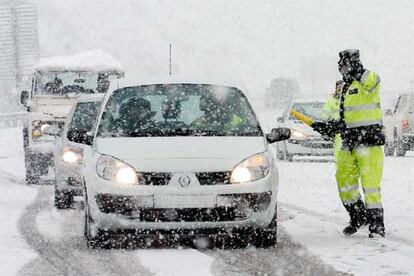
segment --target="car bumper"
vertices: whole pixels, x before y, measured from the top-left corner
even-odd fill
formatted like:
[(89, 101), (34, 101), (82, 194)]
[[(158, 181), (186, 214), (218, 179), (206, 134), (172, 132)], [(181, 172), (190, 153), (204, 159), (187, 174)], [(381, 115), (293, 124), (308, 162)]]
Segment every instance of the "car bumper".
[(87, 185), (88, 204), (94, 221), (98, 227), (110, 230), (126, 229), (145, 230), (204, 229), (230, 229), (248, 227), (264, 228), (269, 225), (276, 213), (277, 183), (277, 173), (254, 182), (243, 184), (228, 184), (203, 187), (183, 188), (182, 192), (167, 186), (160, 187), (148, 186), (137, 187), (123, 191), (118, 188), (114, 188), (112, 184), (96, 176), (94, 185)]

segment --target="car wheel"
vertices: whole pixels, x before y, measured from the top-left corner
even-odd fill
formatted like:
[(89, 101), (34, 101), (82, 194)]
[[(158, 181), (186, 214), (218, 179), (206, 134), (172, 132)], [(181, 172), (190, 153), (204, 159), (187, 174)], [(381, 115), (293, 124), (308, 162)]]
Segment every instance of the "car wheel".
[(25, 158), (26, 178), (26, 184), (31, 185), (36, 185), (40, 184), (40, 175), (37, 169), (37, 165), (34, 161), (35, 157), (26, 151), (25, 152)]
[(277, 242), (277, 210), (269, 226), (265, 228), (257, 228), (253, 230), (253, 234), (252, 238), (253, 244), (257, 247), (265, 248), (269, 247), (276, 246)]
[(407, 147), (405, 143), (400, 139), (398, 139), (396, 145), (396, 154), (398, 157), (402, 157), (406, 155), (407, 149)]
[(29, 145), (29, 140), (28, 131), (25, 127), (22, 131), (23, 137), (23, 145), (25, 161), (26, 176), (25, 181), (26, 179), (26, 184), (31, 185), (36, 185), (40, 183), (40, 176), (37, 171), (36, 168), (36, 164), (33, 162), (35, 158), (34, 156), (30, 154), (28, 147)]
[(90, 209), (89, 205), (87, 201), (87, 197), (85, 195), (84, 208), (84, 234), (86, 241), (87, 247), (92, 249), (99, 248), (110, 248), (110, 233), (101, 229), (97, 228), (90, 213)]
[(71, 208), (74, 200), (74, 196), (72, 192), (63, 190), (59, 190), (55, 188), (54, 200), (54, 204), (57, 209), (66, 209)]
[(395, 151), (395, 148), (394, 143), (390, 142), (392, 143), (386, 143), (384, 147), (384, 152), (386, 156), (393, 156)]
[(253, 240), (253, 244), (257, 247), (264, 248), (275, 246), (277, 243), (277, 230), (275, 229), (269, 230), (271, 229), (255, 229), (254, 234)]
[(285, 143), (284, 145), (284, 149), (279, 149), (281, 148), (277, 147), (276, 154), (277, 159), (283, 161), (293, 162), (293, 154), (288, 153), (287, 149), (287, 145)]

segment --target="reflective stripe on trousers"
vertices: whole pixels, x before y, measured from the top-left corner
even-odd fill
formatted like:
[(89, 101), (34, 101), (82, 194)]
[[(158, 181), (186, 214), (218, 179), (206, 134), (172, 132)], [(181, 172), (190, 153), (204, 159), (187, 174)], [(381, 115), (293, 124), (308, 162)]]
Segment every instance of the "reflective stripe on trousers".
[(336, 163), (337, 167), (336, 176), (337, 183), (341, 200), (345, 205), (355, 203), (360, 197), (359, 189), (354, 189), (359, 186), (359, 182), (360, 182), (364, 191), (364, 197), (367, 208), (376, 208), (381, 205), (381, 195), (380, 190), (383, 168), (383, 152), (381, 146), (376, 146), (374, 147), (358, 148), (352, 151), (348, 151), (342, 150), (338, 152)]

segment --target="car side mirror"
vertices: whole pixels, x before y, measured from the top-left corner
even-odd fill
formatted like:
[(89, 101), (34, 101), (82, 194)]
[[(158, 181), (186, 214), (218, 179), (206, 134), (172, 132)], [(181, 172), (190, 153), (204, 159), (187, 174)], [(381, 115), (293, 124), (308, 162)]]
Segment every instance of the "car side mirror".
[(273, 128), (270, 133), (266, 135), (266, 139), (269, 144), (289, 139), (291, 136), (291, 132), (289, 128)]
[(60, 136), (62, 131), (62, 128), (58, 127), (60, 126), (54, 125), (50, 125), (46, 127), (45, 128), (42, 132), (44, 134), (52, 136)]
[(71, 130), (67, 132), (67, 136), (68, 140), (73, 141), (71, 142), (87, 145), (92, 145), (93, 141), (93, 136), (91, 133), (84, 131)]
[(20, 100), (21, 104), (24, 104), (22, 105), (27, 106), (29, 98), (29, 91), (22, 91), (20, 96)]
[(284, 118), (282, 117), (278, 117), (277, 120), (277, 122), (282, 123), (284, 123)]

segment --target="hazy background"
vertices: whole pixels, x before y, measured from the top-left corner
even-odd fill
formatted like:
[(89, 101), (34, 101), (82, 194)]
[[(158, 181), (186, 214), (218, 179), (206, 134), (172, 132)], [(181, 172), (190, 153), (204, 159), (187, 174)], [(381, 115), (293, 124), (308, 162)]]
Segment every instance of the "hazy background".
[(89, 49), (100, 48), (114, 55), (127, 70), (127, 84), (154, 75), (168, 75), (168, 44), (173, 43), (173, 70), (174, 74), (216, 76), (242, 81), (249, 89), (251, 94), (262, 94), (272, 78), (278, 76), (298, 77), (303, 92), (327, 95), (334, 85), (334, 80), (338, 78), (336, 61), (338, 50), (351, 47), (360, 48), (365, 67), (380, 73), (384, 90), (393, 91), (410, 89), (410, 80), (414, 78), (412, 70), (414, 59), (412, 55), (414, 48), (414, 1), (382, 1), (366, 0), (362, 1), (318, 0), (261, 0), (247, 1), (229, 0), (225, 1), (211, 0), (72, 0), (59, 1), (51, 0), (37, 0), (39, 15), (40, 50), (42, 56), (70, 54)]

